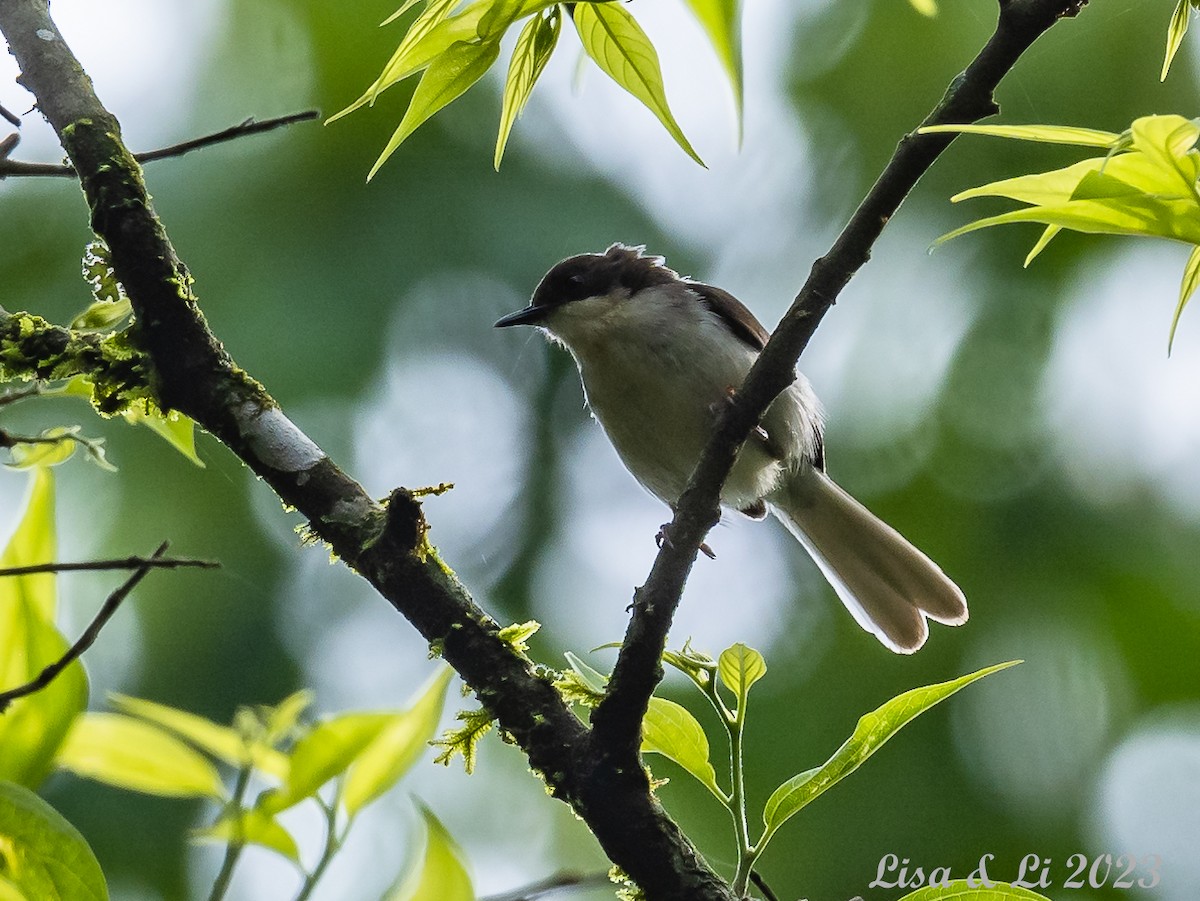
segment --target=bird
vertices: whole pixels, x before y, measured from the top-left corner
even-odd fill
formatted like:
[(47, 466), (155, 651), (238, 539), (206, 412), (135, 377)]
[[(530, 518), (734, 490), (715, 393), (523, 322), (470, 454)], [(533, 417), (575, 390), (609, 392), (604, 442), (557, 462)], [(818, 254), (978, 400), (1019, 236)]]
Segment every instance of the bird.
[[(747, 307), (725, 290), (683, 277), (643, 247), (614, 243), (603, 252), (574, 255), (554, 265), (539, 282), (528, 306), (499, 319), (494, 327), (534, 326), (573, 355), (588, 405), (627, 469), (648, 492), (674, 509), (711, 433), (723, 404), (727, 404), (766, 344), (769, 334)], [(965, 594), (932, 560), (838, 485), (826, 472), (823, 411), (808, 380), (801, 373), (774, 401), (742, 448), (719, 497), (722, 505), (758, 521), (773, 513), (806, 550), (859, 625), (895, 653), (912, 654), (926, 643), (929, 619), (954, 627), (968, 621)]]

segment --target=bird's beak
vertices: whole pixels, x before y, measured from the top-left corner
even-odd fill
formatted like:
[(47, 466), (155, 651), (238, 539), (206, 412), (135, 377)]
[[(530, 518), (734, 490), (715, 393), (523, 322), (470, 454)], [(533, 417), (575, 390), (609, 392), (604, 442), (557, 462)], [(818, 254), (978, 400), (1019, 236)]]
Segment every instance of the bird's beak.
[(538, 325), (545, 319), (549, 311), (546, 306), (531, 306), (525, 308), (509, 314), (503, 317), (494, 323), (494, 327), (499, 328), (521, 325)]

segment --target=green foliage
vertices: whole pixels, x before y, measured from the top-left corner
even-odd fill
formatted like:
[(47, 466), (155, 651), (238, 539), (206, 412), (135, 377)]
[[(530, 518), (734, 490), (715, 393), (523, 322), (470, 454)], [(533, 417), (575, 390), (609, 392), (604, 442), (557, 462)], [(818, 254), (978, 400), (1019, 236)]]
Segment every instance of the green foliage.
[(533, 16), (520, 33), (513, 51), (504, 89), (500, 124), (494, 158), (494, 167), (498, 172), (511, 130), (516, 120), (521, 114), (539, 77), (555, 48), (561, 31), (562, 13), (557, 5), (540, 14)]
[(385, 896), (384, 901), (474, 901), (475, 895), (471, 880), (464, 863), (461, 850), (438, 819), (425, 805), (418, 803), (422, 819), (424, 838), (421, 851), (411, 862), (397, 883)]
[(741, 50), (740, 24), (741, 20), (740, 0), (684, 0), (704, 29), (724, 69), (733, 89), (740, 134), (742, 126), (744, 104), (743, 64)]
[[(424, 3), (376, 80), (354, 102), (327, 120), (327, 124), (374, 102), (382, 92), (418, 73), (423, 72), (400, 123), (368, 174), (368, 181), (405, 140), (427, 120), (474, 85), (497, 60), (503, 35), (521, 20), (528, 19), (517, 39), (509, 64), (493, 163), (498, 170), (513, 126), (558, 43), (563, 16), (571, 15), (586, 52), (606, 74), (650, 108), (683, 150), (703, 166), (669, 109), (656, 49), (623, 4), (608, 0), (581, 0), (571, 4), (547, 0), (474, 0), (462, 7), (461, 0), (408, 0), (381, 24), (388, 25)], [(734, 89), (740, 126), (743, 90), (738, 0), (688, 0), (688, 5), (700, 21)]]
[(705, 165), (687, 140), (668, 106), (657, 53), (649, 39), (633, 17), (620, 3), (580, 3), (574, 6), (573, 20), (585, 50), (595, 63), (618, 84), (639, 100), (651, 110), (682, 149), (698, 163)]
[(958, 901), (962, 899), (969, 901), (1050, 901), (1044, 896), (1025, 888), (1002, 883), (996, 883), (988, 887), (970, 885), (969, 880), (956, 880), (945, 886), (926, 886), (904, 896), (898, 901)]
[(769, 798), (764, 808), (763, 820), (766, 830), (759, 844), (760, 850), (781, 826), (805, 806), (855, 770), (911, 720), (973, 682), (1015, 665), (1021, 661), (1011, 661), (982, 669), (954, 680), (910, 690), (892, 699), (861, 718), (850, 738), (820, 767), (800, 773), (780, 785)]
[(0, 901), (23, 899), (30, 901), (105, 901), (109, 896), (101, 869), (89, 846), (77, 830), (48, 804), (27, 788), (0, 780)]
[(710, 749), (707, 736), (698, 720), (684, 707), (667, 699), (652, 697), (643, 723), (642, 753), (658, 753), (675, 762), (691, 775), (724, 804), (728, 804), (730, 798), (717, 786), (715, 770), (710, 760)]
[[(77, 714), (87, 705), (87, 680), (82, 666), (75, 661), (44, 690), (15, 701), (0, 718), (0, 779), (35, 788), (50, 771), (53, 758)], [(24, 684), (65, 653), (69, 644), (54, 625), (57, 603), (55, 575), (44, 573), (0, 578), (0, 686), (9, 687)], [(43, 466), (30, 471), (30, 486), (23, 512), (0, 558), (0, 568), (52, 562), (56, 557), (55, 496), (53, 473)]]
[(1200, 9), (1200, 0), (1178, 0), (1177, 4), (1171, 18), (1168, 28), (1167, 40), (1165, 56), (1160, 76), (1160, 81), (1165, 81), (1174, 58), (1188, 29), (1190, 14), (1193, 7)]
[(226, 794), (221, 778), (215, 766), (204, 756), (185, 743), (152, 724), (122, 714), (89, 712), (77, 717), (55, 760), (59, 768), (120, 788), (165, 797), (203, 797), (223, 801)]
[(976, 220), (939, 238), (934, 246), (971, 231), (1012, 222), (1037, 222), (1047, 226), (1025, 261), (1027, 266), (1062, 228), (1086, 233), (1154, 237), (1180, 241), (1192, 247), (1168, 336), (1168, 354), (1172, 346), (1180, 317), (1197, 284), (1196, 248), (1200, 246), (1200, 196), (1197, 192), (1197, 180), (1200, 175), (1200, 151), (1195, 147), (1200, 134), (1200, 121), (1173, 115), (1139, 117), (1125, 134), (1050, 126), (940, 126), (923, 129), (928, 132), (961, 132), (1008, 138), (1106, 148), (1108, 152), (1061, 169), (1002, 180), (964, 191), (951, 198), (954, 202), (982, 196), (1002, 196), (1029, 205), (1024, 208)]
[[(743, 743), (749, 691), (766, 673), (766, 663), (761, 653), (738, 642), (721, 653), (716, 662), (686, 646), (682, 651), (664, 653), (664, 661), (688, 675), (713, 706), (725, 727), (730, 749), (732, 791), (727, 795), (717, 786), (706, 737), (696, 718), (683, 708), (654, 697), (644, 724), (644, 751), (654, 751), (669, 757), (707, 788), (732, 815), (739, 862), (733, 881), (734, 892), (745, 892), (753, 865), (780, 826), (814, 799), (853, 771), (912, 719), (972, 682), (1016, 664), (1018, 660), (990, 667), (945, 683), (914, 689), (899, 695), (861, 718), (853, 734), (825, 764), (798, 774), (778, 787), (767, 801), (763, 813), (764, 830), (756, 842), (748, 835), (744, 777)], [(720, 694), (719, 685), (733, 695), (733, 707)]]
[[(308, 692), (297, 692), (273, 707), (244, 708), (238, 712), (232, 728), (166, 705), (120, 696), (113, 700), (122, 713), (88, 713), (77, 717), (54, 762), (62, 769), (123, 789), (167, 797), (201, 797), (223, 804), (214, 824), (194, 834), (197, 841), (222, 842), (233, 848), (251, 844), (273, 850), (300, 867), (298, 842), (276, 818), (280, 812), (304, 801), (314, 802), (325, 811), (329, 826), (323, 862), (305, 874), (306, 884), (314, 883), (343, 841), (357, 814), (398, 782), (417, 763), (436, 731), (451, 675), (450, 669), (442, 664), (403, 711), (341, 714), (307, 726), (300, 719), (313, 700)], [(272, 783), (249, 805), (243, 797), (252, 775)], [(231, 797), (213, 760), (234, 767), (239, 775)], [(320, 793), (330, 782), (336, 782), (333, 802), (326, 801)]]

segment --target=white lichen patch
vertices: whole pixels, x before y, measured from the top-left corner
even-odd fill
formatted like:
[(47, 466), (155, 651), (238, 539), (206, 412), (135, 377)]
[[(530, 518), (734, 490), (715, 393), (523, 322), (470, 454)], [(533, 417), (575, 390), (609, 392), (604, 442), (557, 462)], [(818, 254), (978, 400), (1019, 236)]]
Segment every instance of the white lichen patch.
[(351, 524), (360, 522), (369, 515), (373, 506), (368, 498), (363, 496), (350, 499), (342, 499), (337, 501), (323, 519), (331, 523)]
[(254, 401), (246, 401), (237, 408), (236, 414), (241, 434), (256, 457), (272, 469), (283, 472), (304, 473), (326, 457), (322, 450), (313, 442), (276, 407), (264, 408)]

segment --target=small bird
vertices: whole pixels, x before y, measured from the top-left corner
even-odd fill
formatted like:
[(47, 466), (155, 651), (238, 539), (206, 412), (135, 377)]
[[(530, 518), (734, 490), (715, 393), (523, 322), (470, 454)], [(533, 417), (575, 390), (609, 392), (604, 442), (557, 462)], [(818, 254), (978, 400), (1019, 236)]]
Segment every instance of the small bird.
[[(541, 280), (528, 307), (501, 318), (494, 326), (534, 325), (567, 349), (576, 360), (587, 402), (627, 469), (650, 493), (674, 509), (710, 435), (718, 414), (748, 373), (770, 335), (748, 309), (727, 291), (682, 277), (642, 248), (614, 244), (605, 252), (573, 256), (555, 265)], [(822, 410), (806, 378), (801, 374), (775, 399), (743, 447), (721, 493), (721, 504), (759, 521), (773, 512), (806, 549), (857, 622), (894, 652), (908, 654), (920, 649), (928, 635), (927, 619), (958, 626), (969, 618), (964, 595), (934, 562), (835, 483), (825, 472)]]

